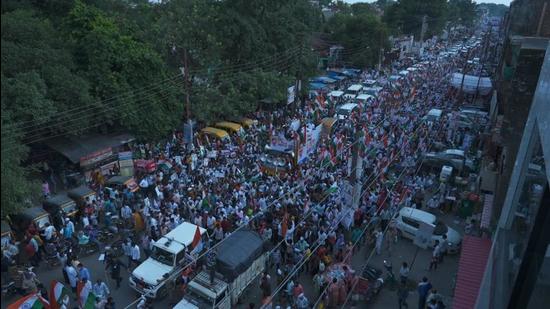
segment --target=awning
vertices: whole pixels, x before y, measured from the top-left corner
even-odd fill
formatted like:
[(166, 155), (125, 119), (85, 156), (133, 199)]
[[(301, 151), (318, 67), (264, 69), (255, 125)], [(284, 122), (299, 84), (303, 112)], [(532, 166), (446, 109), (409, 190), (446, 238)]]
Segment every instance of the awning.
[(322, 83), (309, 83), (310, 88), (314, 90), (324, 89), (328, 88), (326, 87), (328, 86)]
[(91, 135), (80, 137), (69, 137), (57, 138), (50, 140), (46, 143), (49, 147), (60, 153), (74, 163), (79, 163), (83, 160), (90, 160), (89, 156), (99, 152), (101, 153), (108, 152), (109, 148), (120, 146), (132, 141), (136, 139), (132, 135), (125, 133), (117, 133), (119, 134), (96, 135)]
[(453, 303), (453, 309), (470, 309), (475, 307), (475, 305), (491, 248), (491, 241), (492, 240), (469, 236), (465, 236), (462, 244), (461, 257), (460, 257)]
[(336, 82), (337, 80), (334, 79), (326, 76), (318, 76), (320, 77), (316, 77), (311, 81), (327, 84), (331, 84)]

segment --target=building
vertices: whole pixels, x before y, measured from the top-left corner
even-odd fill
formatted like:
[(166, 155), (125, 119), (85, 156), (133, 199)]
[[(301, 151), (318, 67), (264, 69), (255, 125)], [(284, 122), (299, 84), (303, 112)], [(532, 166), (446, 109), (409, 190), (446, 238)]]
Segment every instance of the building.
[[(474, 308), (543, 308), (550, 303), (550, 221), (550, 33), (550, 8), (546, 0), (516, 0), (511, 5), (510, 10), (504, 20), (504, 28), (500, 29), (504, 41), (494, 56), (502, 55), (500, 63), (496, 69), (496, 80), (497, 88), (491, 104), (492, 130), (487, 139), (486, 152), (488, 160), (484, 168), (486, 175), (482, 177), (482, 191), (487, 201), (482, 218), (482, 225), (492, 241)], [(495, 182), (491, 183), (483, 179), (493, 178)]]

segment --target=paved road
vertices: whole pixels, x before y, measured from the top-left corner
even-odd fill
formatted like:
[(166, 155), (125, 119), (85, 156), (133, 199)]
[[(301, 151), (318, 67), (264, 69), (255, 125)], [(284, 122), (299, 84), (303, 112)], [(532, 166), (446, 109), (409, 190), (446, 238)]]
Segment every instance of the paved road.
[[(379, 256), (375, 254), (369, 262), (373, 266), (383, 270), (383, 259), (390, 259), (394, 267), (394, 273), (398, 273), (401, 263), (405, 261), (412, 265), (410, 276), (411, 280), (419, 281), (423, 276), (427, 276), (442, 295), (448, 298), (447, 308), (451, 308), (451, 301), (453, 286), (453, 280), (456, 274), (458, 266), (458, 256), (448, 256), (435, 272), (427, 270), (431, 256), (431, 250), (418, 250), (409, 239), (401, 239), (393, 246), (391, 256), (386, 250)], [(94, 281), (98, 278), (105, 280), (110, 288), (116, 304), (118, 308), (124, 308), (138, 297), (137, 293), (128, 286), (128, 272), (123, 268), (122, 273), (123, 280), (119, 289), (115, 289), (115, 283), (107, 276), (102, 262), (98, 261), (99, 253), (82, 258), (81, 262), (88, 268)], [(395, 291), (384, 288), (372, 303), (367, 306), (370, 308), (398, 308)], [(43, 262), (36, 272), (39, 278), (49, 289), (49, 283), (54, 279), (63, 281), (61, 268), (49, 269)], [(250, 287), (243, 298), (243, 304), (239, 304), (236, 308), (246, 308), (250, 302), (255, 303), (257, 309), (261, 301), (261, 293), (259, 289), (259, 277), (258, 282)], [(300, 283), (304, 286), (305, 293), (313, 304), (316, 300), (310, 275), (302, 274), (299, 279)], [(364, 247), (351, 258), (354, 269), (359, 270), (366, 260), (367, 254), (372, 253)], [(459, 231), (463, 231), (463, 222), (450, 215), (441, 217), (447, 224)], [(170, 301), (168, 297), (154, 303), (154, 308), (170, 308)], [(409, 306), (416, 307), (418, 299), (416, 293), (412, 291), (408, 300)], [(2, 298), (1, 304), (3, 309), (17, 298), (13, 297)], [(347, 307), (366, 308), (367, 304), (350, 302)], [(273, 281), (272, 286), (274, 291), (276, 286)], [(276, 277), (271, 269), (272, 278)]]

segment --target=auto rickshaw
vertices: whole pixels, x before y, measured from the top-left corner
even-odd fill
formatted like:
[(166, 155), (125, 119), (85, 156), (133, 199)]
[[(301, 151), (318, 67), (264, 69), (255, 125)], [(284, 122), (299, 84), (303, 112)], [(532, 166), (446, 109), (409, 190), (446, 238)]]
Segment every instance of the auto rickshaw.
[(105, 184), (106, 189), (110, 190), (119, 189), (117, 190), (122, 191), (126, 188), (128, 188), (131, 192), (135, 192), (139, 190), (139, 187), (134, 177), (132, 176), (113, 176), (106, 181)]
[(52, 221), (50, 215), (46, 210), (41, 207), (31, 207), (23, 209), (19, 214), (10, 215), (7, 217), (11, 227), (16, 234), (16, 236), (22, 238), (24, 234), (31, 224), (34, 223), (37, 229), (40, 230), (44, 228), (46, 223), (52, 224)]
[(76, 202), (76, 206), (78, 211), (77, 216), (81, 213), (83, 213), (84, 209), (86, 205), (87, 199), (91, 202), (92, 202), (97, 199), (97, 197), (96, 192), (87, 186), (83, 185), (68, 191), (67, 195), (74, 201)]
[(63, 217), (69, 217), (75, 219), (78, 213), (77, 203), (66, 194), (57, 194), (47, 199), (43, 204), (44, 209), (49, 212), (54, 222), (54, 225), (57, 229), (63, 225)]
[(212, 127), (206, 127), (201, 130), (201, 135), (205, 136), (206, 137), (215, 139), (223, 141), (230, 141), (230, 137), (228, 133), (226, 131)]
[(247, 129), (252, 127), (257, 124), (257, 122), (259, 121), (248, 118), (242, 117), (244, 118), (240, 118), (236, 121), (235, 122), (240, 124), (245, 128)]
[(230, 133), (239, 135), (240, 136), (244, 134), (244, 130), (242, 126), (240, 124), (232, 122), (224, 121), (222, 121), (215, 124), (215, 127)]

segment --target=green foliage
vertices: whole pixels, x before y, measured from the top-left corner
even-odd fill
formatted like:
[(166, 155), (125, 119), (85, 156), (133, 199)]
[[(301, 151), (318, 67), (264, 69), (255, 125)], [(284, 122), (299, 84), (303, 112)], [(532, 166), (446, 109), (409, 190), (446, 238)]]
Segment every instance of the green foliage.
[(386, 22), (392, 31), (397, 34), (412, 34), (419, 39), (421, 32), (423, 16), (427, 16), (428, 29), (424, 38), (428, 38), (435, 34), (440, 33), (446, 21), (447, 0), (425, 0), (421, 1), (413, 0), (399, 0), (386, 9), (383, 20)]
[(476, 4), (471, 0), (449, 0), (447, 12), (448, 12), (448, 21), (455, 23), (461, 23), (464, 25), (469, 26), (473, 25), (474, 20), (476, 16)]
[(387, 29), (377, 16), (372, 14), (370, 6), (360, 5), (354, 4), (351, 9), (356, 13), (352, 14), (339, 13), (329, 20), (325, 26), (325, 32), (329, 34), (331, 41), (340, 43), (344, 48), (343, 52), (345, 61), (353, 66), (363, 67), (372, 66), (378, 62), (380, 48), (387, 46)]
[(504, 17), (505, 13), (508, 11), (509, 7), (503, 4), (487, 3), (481, 3), (477, 5), (477, 8), (484, 9), (488, 10), (489, 16), (494, 17)]
[(9, 113), (2, 108), (1, 115), (2, 144), (1, 167), (1, 202), (2, 208), (1, 215), (3, 219), (7, 215), (15, 213), (23, 207), (36, 200), (40, 193), (39, 184), (37, 181), (30, 178), (31, 168), (21, 166), (23, 159), (27, 156), (28, 148), (22, 145), (19, 140), (21, 135), (16, 131), (12, 129)]

